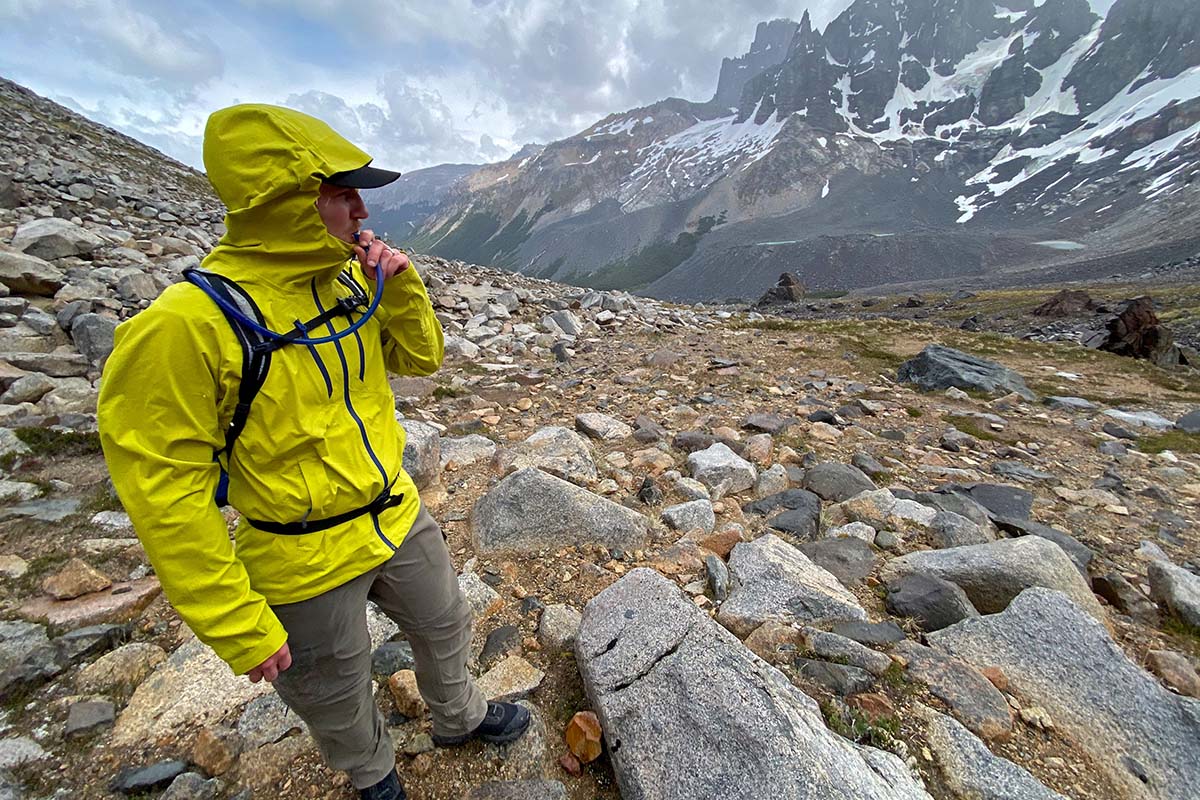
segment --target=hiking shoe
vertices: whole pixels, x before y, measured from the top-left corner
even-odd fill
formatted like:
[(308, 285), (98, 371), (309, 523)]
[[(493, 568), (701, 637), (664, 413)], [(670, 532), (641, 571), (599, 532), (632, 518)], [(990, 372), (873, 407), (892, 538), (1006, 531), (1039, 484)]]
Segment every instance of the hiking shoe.
[(476, 738), (492, 744), (505, 744), (516, 740), (526, 731), (530, 721), (530, 713), (525, 707), (511, 703), (489, 702), (487, 712), (483, 721), (471, 733), (455, 736), (443, 736), (435, 734), (431, 737), (438, 747), (457, 746)]
[(364, 800), (408, 800), (395, 768), (385, 778), (373, 786), (360, 790), (360, 797)]

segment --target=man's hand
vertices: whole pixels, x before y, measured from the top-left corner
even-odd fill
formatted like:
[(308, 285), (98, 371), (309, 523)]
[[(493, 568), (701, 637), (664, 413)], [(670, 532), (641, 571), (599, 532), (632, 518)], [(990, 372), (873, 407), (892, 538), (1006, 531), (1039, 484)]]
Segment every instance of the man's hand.
[(410, 263), (408, 256), (401, 251), (390, 248), (381, 240), (375, 238), (372, 230), (367, 229), (360, 232), (357, 244), (354, 249), (356, 255), (362, 265), (364, 273), (368, 279), (375, 280), (378, 271), (385, 280), (407, 269)]
[(286, 641), (279, 650), (261, 664), (247, 673), (248, 678), (253, 684), (265, 678), (269, 682), (273, 682), (280, 672), (287, 670), (291, 665), (292, 661), (289, 648)]

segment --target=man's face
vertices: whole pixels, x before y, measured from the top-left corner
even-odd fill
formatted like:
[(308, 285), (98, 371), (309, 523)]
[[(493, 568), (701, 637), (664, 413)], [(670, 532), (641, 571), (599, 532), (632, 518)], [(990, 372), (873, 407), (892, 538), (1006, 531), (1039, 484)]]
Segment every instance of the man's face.
[(359, 221), (368, 218), (367, 209), (358, 191), (354, 189), (322, 184), (316, 206), (321, 218), (330, 234), (337, 238), (349, 243), (354, 243), (354, 235), (359, 229)]

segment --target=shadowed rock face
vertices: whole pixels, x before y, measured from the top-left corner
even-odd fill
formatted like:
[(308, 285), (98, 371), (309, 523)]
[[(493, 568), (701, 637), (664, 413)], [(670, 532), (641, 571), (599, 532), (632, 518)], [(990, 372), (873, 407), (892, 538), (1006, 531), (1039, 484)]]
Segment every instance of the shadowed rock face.
[(1115, 316), (1106, 323), (1104, 332), (1098, 334), (1087, 342), (1087, 346), (1124, 356), (1147, 360), (1164, 367), (1185, 365), (1189, 362), (1175, 342), (1168, 326), (1161, 324), (1154, 311), (1153, 301), (1148, 297), (1140, 297), (1126, 302)]
[(928, 796), (895, 755), (856, 745), (827, 730), (816, 703), (789, 683), (782, 674), (752, 653), (731, 634), (708, 619), (671, 582), (649, 569), (636, 569), (594, 598), (585, 609), (576, 645), (576, 656), (590, 701), (599, 716), (623, 798), (692, 800), (741, 797), (747, 800), (794, 800), (817, 797), (846, 800), (927, 800)]

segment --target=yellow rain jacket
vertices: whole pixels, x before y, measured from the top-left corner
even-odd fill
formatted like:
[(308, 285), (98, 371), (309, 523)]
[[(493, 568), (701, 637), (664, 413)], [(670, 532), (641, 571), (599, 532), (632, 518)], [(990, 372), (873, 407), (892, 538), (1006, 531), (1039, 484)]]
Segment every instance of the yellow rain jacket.
[[(220, 476), (213, 454), (221, 449), (237, 398), (244, 354), (231, 326), (213, 300), (189, 282), (171, 286), (151, 306), (117, 328), (115, 346), (104, 370), (98, 413), (101, 440), (114, 485), (170, 601), (193, 631), (239, 674), (256, 667), (282, 647), (288, 635), (269, 606), (307, 600), (386, 562), (411, 528), (420, 507), (417, 490), (401, 466), (405, 435), (397, 421), (386, 371), (424, 376), (438, 370), (443, 356), (442, 332), (415, 267), (387, 280), (379, 309), (362, 328), (338, 341), (308, 347), (289, 344), (273, 352), (270, 370), (229, 460), (229, 501), (242, 515), (233, 543), (213, 498)], [(352, 246), (330, 235), (314, 207), (322, 177), (365, 166), (371, 158), (316, 119), (276, 106), (240, 105), (212, 114), (205, 133), (204, 158), (210, 181), (227, 207), (227, 231), (201, 268), (233, 279), (252, 296), (270, 329), (283, 333), (329, 308), (350, 291), (336, 280), (352, 255)], [(329, 518), (369, 504), (389, 486), (405, 500), (375, 517), (369, 513), (327, 530), (300, 535), (278, 535), (255, 529), (247, 519), (285, 523)], [(358, 284), (371, 296), (375, 288), (352, 259), (349, 265)], [(352, 322), (342, 315), (330, 324), (342, 331)]]

